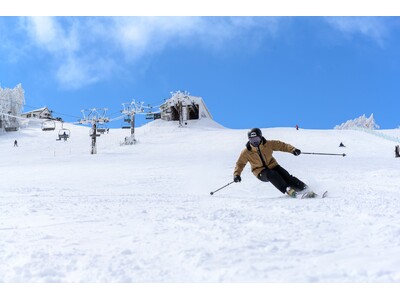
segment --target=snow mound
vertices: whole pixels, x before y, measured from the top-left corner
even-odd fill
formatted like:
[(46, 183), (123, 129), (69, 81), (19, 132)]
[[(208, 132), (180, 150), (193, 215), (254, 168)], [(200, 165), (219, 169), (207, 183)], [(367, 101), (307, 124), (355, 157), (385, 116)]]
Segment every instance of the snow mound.
[[(194, 120), (190, 120), (186, 121), (187, 124), (182, 128), (198, 129), (205, 130), (222, 129), (226, 128), (213, 120), (208, 118), (201, 118), (203, 119)], [(179, 123), (179, 121), (167, 121), (159, 119), (154, 121), (153, 121), (146, 124), (140, 127), (140, 128), (145, 129), (161, 129), (159, 128), (168, 129), (166, 130), (171, 129), (173, 130), (177, 128), (180, 128)]]

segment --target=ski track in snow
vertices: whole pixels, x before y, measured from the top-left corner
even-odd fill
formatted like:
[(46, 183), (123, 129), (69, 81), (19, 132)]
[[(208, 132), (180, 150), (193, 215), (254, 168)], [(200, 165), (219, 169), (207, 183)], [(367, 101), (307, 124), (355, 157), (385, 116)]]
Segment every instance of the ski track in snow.
[[(137, 130), (138, 145), (120, 147), (119, 142), (128, 132), (120, 130), (110, 130), (110, 134), (99, 138), (98, 155), (89, 155), (90, 143), (86, 128), (74, 126), (70, 142), (53, 142), (52, 135), (35, 128), (0, 136), (0, 165), (4, 178), (0, 183), (0, 282), (400, 282), (400, 206), (399, 201), (400, 177), (399, 161), (393, 157), (392, 143), (361, 132), (326, 130), (303, 130), (296, 132), (290, 128), (263, 129), (265, 136), (287, 142), (305, 151), (347, 152), (347, 157), (295, 156), (276, 152), (275, 156), (282, 166), (315, 188), (318, 193), (329, 189), (328, 199), (291, 199), (281, 194), (269, 184), (258, 181), (247, 166), (242, 175), (242, 183), (234, 184), (210, 196), (209, 192), (232, 180), (233, 167), (245, 142), (246, 130), (232, 130), (217, 128), (185, 128), (145, 126)], [(21, 146), (17, 149), (9, 147), (16, 136)], [(336, 148), (341, 140), (348, 148)]]

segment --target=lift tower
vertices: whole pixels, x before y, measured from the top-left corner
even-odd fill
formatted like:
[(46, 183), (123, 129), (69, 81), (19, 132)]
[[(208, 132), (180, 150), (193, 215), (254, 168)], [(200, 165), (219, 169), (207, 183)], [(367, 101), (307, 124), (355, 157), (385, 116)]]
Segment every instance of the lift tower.
[(91, 138), (91, 154), (97, 154), (97, 143), (96, 138), (100, 136), (101, 135), (97, 133), (97, 125), (100, 124), (104, 124), (108, 122), (109, 122), (109, 118), (106, 115), (108, 108), (93, 108), (91, 109), (81, 110), (82, 114), (83, 114), (83, 118), (79, 120), (79, 124), (91, 124), (92, 128), (90, 129), (89, 134)]
[(130, 123), (130, 127), (131, 133), (129, 137), (125, 137), (125, 138), (124, 142), (120, 145), (132, 145), (136, 143), (135, 134), (135, 115), (144, 113), (145, 109), (151, 109), (150, 105), (145, 107), (144, 102), (138, 102), (134, 100), (131, 101), (133, 102), (127, 103), (122, 103), (123, 109), (121, 113), (126, 116), (125, 121)]

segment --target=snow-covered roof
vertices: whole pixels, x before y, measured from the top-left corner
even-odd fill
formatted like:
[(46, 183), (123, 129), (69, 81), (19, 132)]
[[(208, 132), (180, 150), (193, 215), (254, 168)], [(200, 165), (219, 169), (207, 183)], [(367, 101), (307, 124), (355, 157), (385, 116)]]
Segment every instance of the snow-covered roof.
[(42, 112), (46, 110), (48, 110), (50, 113), (50, 111), (47, 107), (44, 107), (40, 108), (33, 110), (25, 112), (22, 113), (25, 114), (37, 112)]
[[(175, 92), (171, 92), (172, 96), (168, 99), (159, 107), (162, 113), (162, 119), (166, 119), (171, 113), (171, 108), (177, 108), (181, 105), (188, 109), (193, 108), (196, 112), (196, 119), (200, 119), (205, 118), (213, 119), (213, 118), (204, 101), (202, 97), (190, 95), (187, 91), (177, 91)], [(189, 116), (188, 115), (187, 120), (194, 119)]]

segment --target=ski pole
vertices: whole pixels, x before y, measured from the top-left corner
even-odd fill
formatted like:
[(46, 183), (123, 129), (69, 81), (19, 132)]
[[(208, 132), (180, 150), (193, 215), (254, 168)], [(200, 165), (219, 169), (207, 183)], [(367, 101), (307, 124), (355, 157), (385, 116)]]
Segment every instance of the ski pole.
[(233, 181), (229, 183), (214, 191), (210, 192), (210, 195), (212, 195), (218, 191), (224, 188), (233, 183), (235, 182)]
[(340, 154), (328, 153), (321, 153), (305, 152), (301, 152), (301, 154), (305, 154), (318, 155), (330, 155), (339, 156), (343, 156), (343, 157), (347, 155), (344, 153)]

